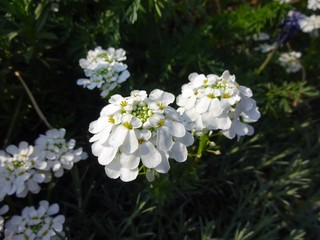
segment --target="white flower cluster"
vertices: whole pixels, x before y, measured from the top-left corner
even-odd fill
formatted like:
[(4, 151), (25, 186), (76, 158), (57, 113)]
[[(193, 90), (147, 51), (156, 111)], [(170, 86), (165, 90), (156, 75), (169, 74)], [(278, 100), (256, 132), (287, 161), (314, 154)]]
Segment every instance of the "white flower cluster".
[(285, 3), (289, 3), (293, 0), (277, 0), (278, 2), (282, 4)]
[(168, 159), (171, 158), (179, 162), (184, 162), (187, 158), (187, 147), (193, 143), (193, 138), (191, 133), (187, 132), (185, 127), (181, 120), (180, 115), (169, 104), (173, 103), (175, 98), (173, 94), (156, 89), (149, 94), (149, 97), (145, 91), (132, 91), (130, 97), (123, 97), (120, 95), (113, 95), (109, 100), (109, 104), (103, 108), (98, 119), (90, 124), (89, 130), (93, 135), (89, 142), (93, 142), (92, 147), (93, 154), (98, 157), (98, 162), (102, 165), (104, 165), (107, 176), (114, 179), (119, 177), (123, 181), (132, 181), (138, 176), (140, 161), (147, 170), (147, 179), (151, 182), (154, 178), (154, 172), (165, 173), (169, 171), (170, 167)]
[(5, 229), (4, 231), (5, 239), (20, 240), (24, 239), (33, 240), (46, 240), (61, 239), (57, 236), (64, 236), (63, 225), (65, 221), (65, 217), (62, 215), (53, 216), (59, 212), (59, 205), (55, 204), (49, 205), (48, 201), (40, 201), (38, 210), (33, 207), (25, 207), (22, 211), (20, 216), (16, 215), (9, 219), (5, 224)]
[(286, 72), (291, 73), (298, 72), (301, 68), (302, 66), (299, 60), (300, 56), (301, 58), (301, 54), (300, 52), (292, 51), (291, 52), (283, 53), (280, 55), (279, 59), (280, 65), (284, 67), (286, 70)]
[(51, 129), (47, 131), (45, 135), (41, 135), (36, 139), (35, 143), (41, 151), (45, 153), (45, 157), (47, 161), (49, 167), (52, 171), (55, 177), (60, 177), (64, 174), (64, 169), (69, 170), (73, 167), (74, 163), (87, 158), (87, 153), (83, 151), (81, 147), (74, 150), (76, 142), (73, 138), (66, 142), (65, 136), (66, 130), (62, 128), (60, 129)]
[(44, 157), (44, 153), (38, 150), (37, 148), (30, 145), (26, 142), (20, 142), (19, 147), (12, 145), (8, 146), (5, 151), (0, 151), (0, 201), (2, 201), (6, 195), (11, 195), (16, 194), (16, 196), (21, 198), (26, 196), (29, 191), (33, 193), (38, 193), (40, 189), (39, 183), (42, 183), (49, 179), (49, 175), (47, 173), (48, 165)]
[(2, 235), (2, 233), (4, 225), (4, 220), (2, 216), (6, 213), (7, 213), (9, 209), (8, 205), (5, 205), (1, 207), (0, 210), (0, 238)]
[(302, 19), (299, 20), (299, 24), (302, 31), (306, 33), (310, 33), (318, 29), (320, 29), (320, 16), (316, 15), (312, 15), (308, 17), (307, 16)]
[(194, 73), (189, 75), (189, 80), (190, 82), (182, 86), (182, 94), (177, 97), (177, 105), (180, 106), (177, 111), (181, 113), (188, 130), (193, 130), (196, 134), (200, 135), (211, 130), (220, 130), (227, 138), (231, 139), (236, 136), (240, 137), (246, 135), (252, 135), (255, 129), (247, 123), (255, 122), (261, 117), (254, 99), (252, 99), (252, 92), (249, 88), (239, 85), (235, 80), (235, 75), (230, 75), (229, 71), (225, 71), (220, 77), (214, 74), (207, 75)]
[(122, 49), (109, 48), (105, 50), (100, 47), (96, 47), (94, 50), (90, 50), (87, 55), (87, 59), (80, 59), (79, 64), (84, 70), (84, 72), (87, 78), (82, 79), (78, 79), (77, 84), (87, 88), (91, 90), (97, 88), (102, 91), (100, 95), (105, 98), (113, 88), (114, 89), (129, 78), (130, 74), (127, 69), (127, 65), (121, 62), (126, 60), (126, 52)]
[(28, 192), (34, 193), (34, 194), (38, 193), (41, 189), (39, 184), (51, 181), (53, 175), (60, 178), (63, 174), (64, 169), (70, 170), (75, 162), (86, 158), (87, 154), (80, 148), (73, 150), (75, 146), (75, 140), (72, 139), (67, 142), (64, 138), (65, 133), (65, 129), (51, 129), (46, 132), (46, 135), (42, 135), (34, 142), (36, 142), (35, 146), (30, 145), (26, 142), (20, 142), (18, 146), (12, 145), (8, 146), (5, 151), (1, 150), (0, 153), (0, 201), (2, 201), (6, 195), (11, 195), (15, 194), (18, 197), (22, 198), (26, 196)]
[(307, 8), (310, 9), (315, 10), (320, 9), (320, 0), (308, 0), (308, 3)]

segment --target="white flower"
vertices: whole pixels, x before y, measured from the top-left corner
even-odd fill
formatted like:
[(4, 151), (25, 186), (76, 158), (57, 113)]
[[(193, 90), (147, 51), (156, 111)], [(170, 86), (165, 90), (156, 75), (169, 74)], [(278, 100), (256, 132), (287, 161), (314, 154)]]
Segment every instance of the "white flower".
[(278, 2), (282, 4), (285, 3), (289, 3), (293, 0), (277, 0)]
[(65, 133), (66, 133), (65, 129), (61, 128), (62, 129), (51, 129), (47, 131), (45, 135), (41, 135), (36, 139), (35, 143), (37, 147), (41, 150), (45, 152), (45, 157), (50, 168), (54, 173), (55, 177), (60, 177), (64, 174), (64, 169), (69, 170), (73, 167), (74, 163), (87, 158), (87, 154), (80, 148), (74, 149), (77, 142), (73, 139), (66, 141), (65, 137)]
[(82, 79), (78, 79), (77, 84), (87, 88), (91, 90), (97, 88), (102, 91), (100, 95), (103, 97), (105, 97), (114, 89), (129, 78), (130, 74), (127, 69), (127, 65), (121, 62), (126, 59), (126, 53), (123, 49), (119, 49), (109, 48), (105, 50), (98, 46), (95, 50), (90, 50), (87, 55), (87, 59), (80, 59), (79, 64), (84, 70), (85, 74), (87, 78)]
[(20, 142), (18, 147), (14, 145), (11, 145), (6, 148), (6, 152), (4, 151), (0, 151), (0, 201), (7, 195), (11, 195), (16, 194), (17, 197), (25, 197), (28, 192), (37, 193), (41, 190), (40, 189), (39, 183), (44, 182), (47, 176), (46, 171), (48, 169), (48, 165), (44, 159), (44, 154), (35, 147), (32, 146), (25, 142)]
[[(254, 129), (245, 122), (256, 122), (260, 116), (259, 112), (252, 97), (252, 93), (250, 89), (239, 85), (235, 80), (235, 75), (230, 75), (229, 71), (225, 71), (220, 77), (213, 74), (208, 75), (193, 73), (189, 75), (189, 83), (182, 86), (182, 94), (177, 97), (177, 105), (180, 106), (177, 111), (181, 114), (186, 126), (188, 130), (192, 130), (195, 134), (200, 135), (208, 132), (211, 130), (220, 130), (226, 137), (231, 138), (247, 135), (251, 135)], [(250, 131), (245, 129), (250, 127)]]
[(269, 39), (270, 38), (269, 34), (265, 33), (266, 32), (262, 32), (258, 34), (254, 34), (252, 37), (253, 40), (256, 41), (264, 41)]
[(20, 216), (16, 215), (14, 216), (6, 222), (4, 234), (10, 239), (35, 239), (48, 240), (56, 238), (58, 233), (63, 236), (64, 234), (63, 229), (63, 225), (65, 221), (65, 217), (62, 215), (54, 216), (59, 212), (59, 208), (58, 204), (54, 204), (50, 205), (47, 201), (41, 201), (39, 204), (39, 208), (35, 210), (35, 207), (25, 207), (22, 211)]
[(262, 44), (261, 44), (257, 47), (253, 49), (256, 51), (261, 51), (262, 53), (266, 53), (271, 51), (277, 48), (278, 44), (277, 46), (277, 43), (270, 44), (264, 43)]
[(116, 49), (111, 47), (106, 50), (103, 49), (99, 46), (93, 50), (89, 50), (88, 54), (86, 59), (80, 59), (79, 62), (80, 66), (84, 69), (93, 69), (98, 65), (96, 64), (110, 62), (108, 63), (116, 62), (120, 62), (126, 60), (126, 55), (125, 57), (126, 52), (122, 49)]
[(307, 8), (310, 9), (315, 10), (320, 9), (320, 0), (308, 0), (308, 4)]
[(2, 216), (6, 213), (7, 213), (9, 209), (8, 205), (5, 205), (1, 207), (0, 210), (0, 236), (2, 236), (2, 233), (4, 224), (4, 220)]
[(299, 20), (299, 24), (302, 31), (308, 33), (312, 32), (320, 28), (320, 16), (314, 15), (309, 16), (311, 17), (306, 17), (302, 19)]
[(290, 51), (292, 52), (282, 53), (279, 58), (280, 65), (286, 68), (286, 72), (290, 73), (291, 72), (293, 73), (299, 71), (301, 68), (301, 64), (299, 60), (300, 56), (301, 58), (301, 54), (300, 52)]
[[(92, 143), (92, 151), (94, 155), (98, 157), (98, 162), (105, 167), (106, 174), (111, 178), (119, 178), (124, 181), (132, 181), (138, 176), (141, 162), (148, 172), (154, 172), (165, 173), (169, 171), (170, 167), (168, 159), (172, 158), (179, 162), (184, 162), (187, 158), (187, 151), (186, 147), (193, 143), (193, 137), (185, 128), (178, 113), (168, 105), (174, 102), (174, 96), (170, 93), (157, 89), (148, 94), (144, 91), (132, 91), (130, 97), (123, 97), (119, 95), (113, 95), (109, 100), (109, 104), (103, 108), (98, 119), (90, 124), (88, 131), (94, 134), (90, 140)], [(146, 179), (153, 180), (149, 173)]]

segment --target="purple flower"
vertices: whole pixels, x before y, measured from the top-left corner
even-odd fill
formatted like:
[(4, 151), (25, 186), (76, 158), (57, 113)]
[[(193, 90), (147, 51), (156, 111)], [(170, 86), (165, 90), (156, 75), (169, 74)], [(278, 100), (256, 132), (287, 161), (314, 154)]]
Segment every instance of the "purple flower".
[(282, 23), (280, 23), (279, 27), (281, 30), (280, 34), (278, 36), (276, 41), (278, 45), (282, 45), (283, 44), (287, 41), (290, 36), (296, 32), (296, 30), (300, 29), (300, 26), (299, 21), (307, 17), (303, 14), (297, 11), (289, 11), (288, 16), (284, 19)]

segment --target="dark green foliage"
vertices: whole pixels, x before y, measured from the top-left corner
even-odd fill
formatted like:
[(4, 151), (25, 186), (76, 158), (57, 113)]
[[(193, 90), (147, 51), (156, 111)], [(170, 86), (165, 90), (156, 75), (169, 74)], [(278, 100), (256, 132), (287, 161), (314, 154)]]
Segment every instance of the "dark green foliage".
[[(305, 4), (301, 1), (291, 5), (270, 1), (144, 0), (94, 1), (74, 0), (0, 0), (0, 102), (1, 106), (0, 125), (1, 143), (2, 147), (25, 140), (32, 144), (39, 134), (46, 132), (46, 127), (37, 116), (24, 90), (13, 73), (19, 70), (45, 115), (53, 126), (66, 128), (68, 138), (74, 138), (89, 154), (88, 160), (81, 162), (54, 183), (48, 185), (37, 195), (28, 196), (35, 202), (44, 199), (62, 205), (61, 211), (66, 217), (65, 230), (69, 239), (75, 240), (88, 239), (216, 239), (256, 240), (283, 239), (291, 240), (320, 238), (319, 217), (320, 152), (319, 70), (319, 37), (300, 33), (295, 34), (285, 45), (279, 47), (259, 75), (257, 71), (268, 55), (254, 50), (258, 43), (246, 38), (266, 30), (274, 39), (279, 32), (278, 26), (289, 10), (295, 8), (305, 11)], [(86, 57), (87, 51), (97, 46), (123, 48), (127, 51), (127, 62), (131, 77), (115, 92), (126, 95), (134, 88), (149, 91), (159, 88), (178, 95), (190, 72), (221, 74), (226, 69), (236, 76), (237, 82), (252, 89), (262, 115), (261, 119), (254, 124), (255, 132), (254, 136), (242, 138), (239, 142), (214, 135), (209, 140), (216, 142), (216, 147), (208, 149), (207, 139), (202, 139), (200, 151), (197, 145), (191, 148), (190, 158), (184, 163), (171, 162), (169, 174), (161, 175), (151, 184), (142, 176), (130, 183), (108, 179), (103, 168), (91, 154), (88, 129), (89, 123), (96, 119), (108, 99), (101, 99), (98, 90), (90, 91), (76, 85), (76, 80), (84, 76), (77, 60)], [(277, 61), (277, 53), (291, 49), (302, 52), (303, 73), (287, 74)], [(23, 206), (31, 204), (26, 200), (12, 197), (5, 200), (14, 203), (13, 213), (18, 213)]]

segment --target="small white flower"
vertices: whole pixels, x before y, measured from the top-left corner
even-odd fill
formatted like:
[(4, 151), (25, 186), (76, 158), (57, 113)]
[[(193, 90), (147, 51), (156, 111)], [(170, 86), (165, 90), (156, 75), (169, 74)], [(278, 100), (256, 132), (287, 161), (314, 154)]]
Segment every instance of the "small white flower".
[(58, 204), (54, 204), (50, 205), (47, 201), (41, 201), (39, 204), (39, 208), (35, 210), (35, 207), (25, 207), (22, 211), (21, 216), (15, 215), (5, 223), (5, 232), (4, 230), (5, 237), (12, 239), (49, 239), (47, 240), (53, 239), (57, 236), (56, 232), (63, 236), (64, 234), (63, 229), (63, 225), (65, 221), (65, 217), (62, 215), (54, 216), (59, 212), (59, 208)]
[(123, 49), (119, 49), (109, 48), (105, 50), (100, 47), (98, 47), (93, 50), (89, 51), (86, 59), (80, 59), (79, 64), (84, 70), (85, 74), (87, 78), (82, 79), (78, 79), (77, 84), (87, 88), (91, 90), (97, 88), (101, 90), (101, 96), (105, 97), (114, 89), (129, 78), (130, 74), (127, 69), (127, 65), (121, 62), (126, 59), (125, 52)]
[(292, 52), (282, 53), (279, 58), (280, 65), (284, 67), (288, 73), (293, 72), (291, 73), (298, 72), (301, 68), (301, 64), (299, 60), (300, 56), (301, 58), (301, 54), (300, 52), (290, 51)]
[(314, 15), (309, 16), (311, 17), (306, 17), (300, 20), (299, 19), (299, 24), (302, 31), (308, 33), (313, 32), (315, 30), (320, 29), (320, 16)]
[(320, 0), (308, 0), (308, 3), (307, 8), (310, 9), (315, 10), (320, 9)]
[(25, 142), (20, 142), (18, 147), (14, 145), (11, 145), (6, 148), (6, 152), (4, 151), (0, 151), (0, 201), (7, 195), (11, 195), (16, 194), (17, 197), (25, 197), (28, 192), (37, 193), (41, 190), (40, 189), (39, 183), (44, 182), (47, 176), (46, 171), (48, 169), (48, 165), (44, 159), (44, 154), (37, 148), (32, 146)]
[(266, 32), (262, 32), (258, 34), (254, 34), (252, 37), (253, 40), (256, 41), (264, 41), (270, 39), (270, 38), (269, 34), (265, 33)]
[(289, 3), (293, 0), (277, 0), (278, 2), (282, 4), (285, 3)]
[(0, 210), (0, 236), (1, 238), (2, 234), (4, 224), (4, 220), (2, 216), (7, 213), (9, 209), (8, 205), (5, 205), (1, 207)]
[(75, 149), (76, 142), (73, 138), (68, 141), (65, 138), (66, 130), (61, 128), (62, 129), (51, 129), (47, 131), (45, 135), (41, 134), (35, 141), (36, 146), (41, 150), (45, 152), (45, 157), (50, 168), (54, 173), (55, 177), (60, 177), (64, 174), (64, 169), (69, 170), (73, 167), (74, 163), (87, 158), (87, 154), (80, 148)]
[[(230, 75), (229, 71), (225, 71), (220, 77), (212, 74), (208, 75), (193, 73), (189, 75), (189, 82), (182, 87), (182, 94), (177, 97), (177, 105), (180, 106), (177, 111), (181, 114), (187, 129), (194, 132), (194, 134), (199, 135), (206, 133), (212, 130), (220, 130), (226, 137), (231, 138), (247, 135), (251, 135), (254, 129), (250, 126), (250, 131), (243, 129), (248, 127), (247, 122), (252, 122), (257, 121), (260, 116), (259, 112), (252, 97), (252, 93), (250, 89), (239, 85), (235, 80), (235, 75)], [(256, 114), (257, 118), (250, 117), (251, 111)], [(250, 107), (247, 106), (249, 101), (251, 103)]]
[[(130, 97), (123, 97), (119, 95), (113, 95), (109, 100), (109, 104), (102, 109), (99, 119), (90, 123), (89, 130), (93, 135), (89, 142), (93, 142), (92, 147), (93, 154), (98, 157), (98, 162), (105, 167), (106, 174), (111, 178), (119, 178), (123, 181), (132, 181), (138, 176), (140, 163), (151, 172), (155, 171), (161, 173), (165, 173), (169, 171), (170, 167), (168, 159), (172, 158), (179, 162), (184, 162), (187, 158), (187, 151), (186, 147), (193, 143), (193, 137), (185, 128), (181, 121), (180, 115), (172, 108), (168, 105), (174, 102), (174, 95), (157, 89), (148, 94), (144, 91), (132, 91)], [(148, 175), (146, 179), (151, 180), (154, 179)]]
[(264, 43), (262, 44), (261, 44), (257, 47), (254, 48), (255, 51), (259, 51), (263, 53), (266, 53), (271, 51), (277, 48), (278, 45), (276, 43), (270, 44)]

